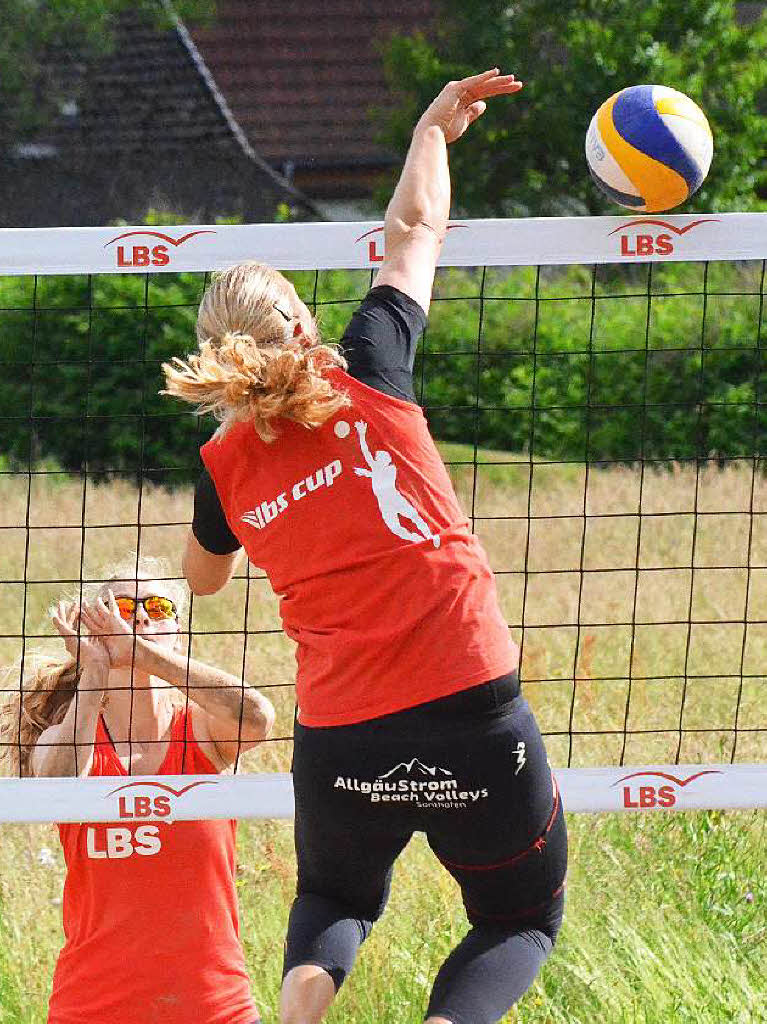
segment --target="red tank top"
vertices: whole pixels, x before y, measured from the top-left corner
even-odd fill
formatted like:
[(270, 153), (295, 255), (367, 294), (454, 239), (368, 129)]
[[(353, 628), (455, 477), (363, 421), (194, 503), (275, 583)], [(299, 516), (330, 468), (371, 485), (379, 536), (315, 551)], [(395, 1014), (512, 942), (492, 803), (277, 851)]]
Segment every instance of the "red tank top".
[(313, 430), (281, 419), (277, 441), (264, 444), (248, 422), (213, 437), (201, 450), (229, 524), (254, 565), (263, 568), (279, 598), (284, 631), (297, 643), (297, 695), (300, 723), (309, 726), (343, 725), (371, 719), (445, 696), (507, 673), (517, 665), (518, 653), (499, 609), (494, 578), (483, 550), (461, 509), (419, 406), (380, 393), (337, 369), (328, 374), (353, 402), (320, 428)]
[[(239, 937), (235, 879), (235, 820), (137, 824), (62, 824), (58, 826), (67, 868), (63, 904), (65, 943), (57, 960), (49, 1006), (49, 1024), (231, 1024), (252, 1024), (259, 1016), (252, 998)], [(196, 744), (188, 714), (183, 709), (174, 714), (168, 751), (157, 774), (217, 774), (215, 767)], [(127, 775), (99, 717), (92, 775)]]

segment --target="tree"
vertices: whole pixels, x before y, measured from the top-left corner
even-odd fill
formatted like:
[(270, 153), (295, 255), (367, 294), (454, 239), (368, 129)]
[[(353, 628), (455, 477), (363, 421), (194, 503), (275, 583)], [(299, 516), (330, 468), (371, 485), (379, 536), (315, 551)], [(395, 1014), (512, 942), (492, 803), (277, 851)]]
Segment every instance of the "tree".
[(76, 55), (78, 61), (84, 63), (109, 53), (113, 45), (115, 20), (121, 13), (144, 14), (159, 27), (172, 27), (174, 14), (204, 20), (211, 16), (211, 4), (205, 0), (179, 0), (173, 7), (159, 0), (0, 0), (0, 69), (0, 77), (0, 154), (12, 144), (29, 140), (60, 112), (61, 102), (73, 100), (72, 81), (59, 81), (56, 54)]
[(384, 139), (404, 154), (415, 118), (447, 80), (459, 78), (496, 65), (527, 83), (523, 92), (511, 101), (494, 101), (466, 139), (451, 148), (455, 206), (463, 216), (514, 216), (617, 212), (588, 179), (583, 140), (592, 115), (605, 99), (625, 86), (648, 83), (668, 85), (690, 95), (705, 111), (714, 132), (715, 154), (709, 178), (683, 210), (741, 210), (765, 208), (758, 194), (767, 190), (767, 118), (758, 110), (758, 100), (767, 82), (767, 13), (748, 28), (738, 25), (732, 0), (562, 0), (472, 0), (439, 0), (434, 36), (395, 37), (384, 54), (391, 87), (402, 95), (403, 102), (387, 123)]

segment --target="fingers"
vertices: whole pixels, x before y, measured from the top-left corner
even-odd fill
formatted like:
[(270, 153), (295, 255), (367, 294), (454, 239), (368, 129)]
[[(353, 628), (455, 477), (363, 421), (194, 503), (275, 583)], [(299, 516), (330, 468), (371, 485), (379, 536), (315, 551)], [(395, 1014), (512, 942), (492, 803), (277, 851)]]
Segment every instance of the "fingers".
[(75, 626), (77, 619), (77, 612), (74, 605), (69, 605), (65, 602), (59, 601), (58, 605), (51, 613), (51, 619), (58, 632), (63, 636), (72, 636), (76, 635)]
[(111, 612), (100, 595), (99, 594), (91, 604), (83, 603), (81, 611), (81, 616), (83, 620), (104, 626), (108, 625)]
[(75, 631), (70, 626), (66, 621), (62, 619), (54, 612), (51, 616), (51, 619), (55, 628), (61, 636), (67, 637), (76, 635)]
[(500, 73), (499, 68), (495, 67), (479, 74), (471, 76), (457, 81), (456, 84), (462, 88), (470, 88), (487, 83), (493, 79), (500, 77)]
[(81, 621), (92, 634), (99, 634), (103, 632), (102, 626), (100, 620), (92, 609), (83, 604), (81, 611)]
[(499, 77), (490, 81), (484, 86), (471, 89), (469, 95), (475, 98), (488, 98), (493, 96), (513, 94), (523, 88), (523, 83), (516, 80), (513, 75)]
[(109, 613), (100, 597), (97, 597), (94, 603), (90, 605), (83, 603), (81, 610), (81, 620), (91, 633), (100, 634), (108, 632), (109, 622), (108, 617)]
[(523, 83), (518, 81), (514, 75), (501, 75), (498, 68), (496, 68), (476, 76), (471, 76), (455, 83), (463, 97), (475, 100), (503, 94), (511, 94), (518, 91), (523, 87)]
[(524, 83), (515, 79), (511, 75), (511, 80), (491, 84), (491, 87), (483, 91), (482, 96), (486, 98), (499, 95), (510, 95), (519, 91), (524, 87)]
[(78, 607), (73, 603), (62, 600), (60, 600), (51, 612), (51, 618), (55, 617), (72, 628), (76, 623), (78, 615)]

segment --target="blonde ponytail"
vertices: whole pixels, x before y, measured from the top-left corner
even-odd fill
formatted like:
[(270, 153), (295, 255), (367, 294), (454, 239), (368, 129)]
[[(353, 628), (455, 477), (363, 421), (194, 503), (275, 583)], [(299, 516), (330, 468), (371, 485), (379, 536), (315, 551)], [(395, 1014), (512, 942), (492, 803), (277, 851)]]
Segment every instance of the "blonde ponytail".
[(325, 376), (330, 367), (347, 367), (337, 347), (322, 343), (313, 324), (310, 336), (293, 337), (294, 318), (290, 314), (290, 285), (280, 273), (264, 264), (245, 262), (216, 275), (202, 298), (197, 320), (198, 354), (163, 364), (167, 387), (160, 393), (172, 395), (196, 406), (198, 414), (212, 413), (227, 429), (236, 422), (252, 422), (258, 435), (269, 444), (277, 435), (274, 423), (279, 418), (290, 419), (311, 429), (320, 426), (350, 402)]

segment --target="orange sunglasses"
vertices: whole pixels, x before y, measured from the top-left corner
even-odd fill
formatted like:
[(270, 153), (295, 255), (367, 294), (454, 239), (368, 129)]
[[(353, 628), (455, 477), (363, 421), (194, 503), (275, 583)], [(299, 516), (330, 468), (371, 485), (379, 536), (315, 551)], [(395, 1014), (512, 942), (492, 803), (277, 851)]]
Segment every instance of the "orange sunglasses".
[(177, 610), (175, 604), (167, 597), (156, 595), (151, 595), (140, 599), (127, 596), (119, 596), (115, 598), (121, 617), (125, 620), (131, 619), (135, 614), (137, 605), (142, 605), (148, 617), (155, 621), (177, 617)]

